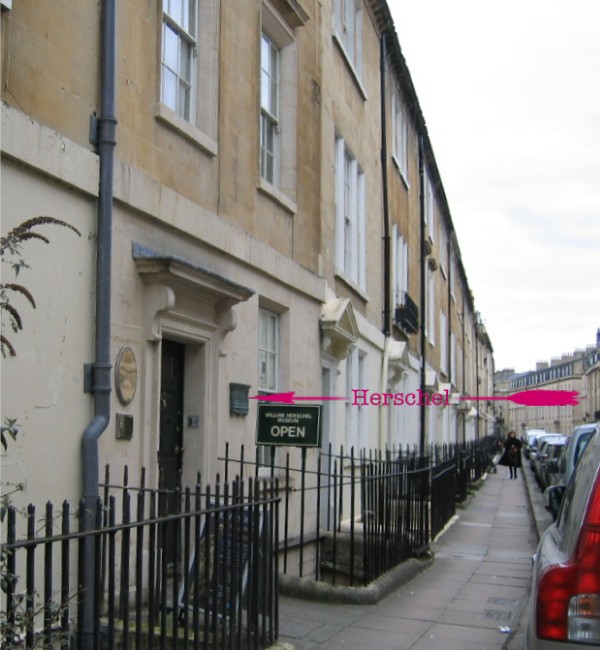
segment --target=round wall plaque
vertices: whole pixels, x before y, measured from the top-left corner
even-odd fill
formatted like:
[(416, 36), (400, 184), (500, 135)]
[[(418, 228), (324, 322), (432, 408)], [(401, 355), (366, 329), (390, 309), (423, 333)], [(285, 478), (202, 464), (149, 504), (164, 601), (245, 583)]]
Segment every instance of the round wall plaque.
[(131, 348), (127, 347), (122, 347), (118, 354), (115, 369), (115, 381), (118, 398), (122, 404), (127, 405), (132, 401), (135, 395), (137, 384), (137, 366), (135, 354)]

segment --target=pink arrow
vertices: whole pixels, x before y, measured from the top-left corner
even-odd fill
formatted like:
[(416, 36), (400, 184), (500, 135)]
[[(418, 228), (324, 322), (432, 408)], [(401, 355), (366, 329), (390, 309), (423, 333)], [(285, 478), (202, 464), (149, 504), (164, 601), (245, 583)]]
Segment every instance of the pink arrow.
[(289, 391), (291, 392), (275, 393), (271, 394), (250, 396), (250, 399), (255, 399), (261, 401), (282, 403), (292, 405), (299, 401), (323, 401), (346, 400), (346, 397), (332, 396), (296, 396), (295, 391)]
[(499, 396), (486, 396), (482, 397), (464, 396), (459, 399), (464, 400), (494, 400), (498, 401), (503, 400), (507, 400), (520, 405), (529, 406), (562, 406), (575, 405), (579, 403), (578, 396), (578, 391), (537, 389), (519, 392), (513, 395), (503, 397)]

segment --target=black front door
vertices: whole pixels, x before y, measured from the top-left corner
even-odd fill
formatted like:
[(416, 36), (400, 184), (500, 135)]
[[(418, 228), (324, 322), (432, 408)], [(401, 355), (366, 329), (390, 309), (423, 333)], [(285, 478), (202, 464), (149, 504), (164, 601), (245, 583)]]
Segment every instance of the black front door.
[[(184, 378), (184, 363), (185, 345), (172, 341), (162, 340), (161, 370), (160, 421), (158, 460), (160, 475), (160, 488), (162, 492), (160, 502), (160, 508), (161, 514), (169, 514), (176, 511), (175, 491), (180, 483), (180, 474), (182, 465), (183, 447), (183, 400)], [(166, 554), (170, 563), (176, 562), (172, 527), (168, 526)]]
[(184, 357), (185, 345), (171, 341), (163, 340), (162, 345), (161, 380), (160, 413), (160, 436), (158, 458), (159, 466), (162, 476), (162, 488), (166, 490), (173, 490), (177, 487), (182, 464), (183, 444), (183, 395)]

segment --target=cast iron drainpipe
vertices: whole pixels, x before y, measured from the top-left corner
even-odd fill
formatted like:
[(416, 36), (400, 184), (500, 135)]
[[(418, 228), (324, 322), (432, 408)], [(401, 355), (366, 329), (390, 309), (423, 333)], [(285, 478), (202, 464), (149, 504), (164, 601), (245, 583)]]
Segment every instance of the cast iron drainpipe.
[[(116, 0), (103, 0), (101, 24), (101, 111), (97, 123), (97, 143), (99, 159), (99, 194), (97, 212), (96, 306), (95, 361), (92, 367), (92, 383), (91, 390), (94, 400), (94, 417), (84, 432), (82, 440), (82, 485), (87, 514), (86, 529), (91, 529), (95, 526), (97, 501), (99, 494), (99, 465), (98, 440), (108, 425), (110, 418), (111, 367), (110, 359), (111, 325), (111, 260), (114, 150), (116, 142), (115, 90)], [(94, 537), (90, 535), (86, 542), (84, 608), (84, 649), (93, 648), (95, 576)]]
[(387, 126), (385, 65), (387, 56), (386, 49), (386, 42), (387, 32), (383, 32), (380, 39), (380, 69), (381, 113), (381, 153), (382, 175), (383, 226), (384, 234), (383, 240), (384, 266), (384, 288), (383, 334), (389, 339), (391, 328), (391, 282), (390, 271), (391, 263), (390, 240), (390, 225), (388, 191), (387, 162), (388, 153), (387, 144)]
[[(390, 233), (387, 162), (388, 154), (387, 141), (386, 80), (385, 76), (387, 55), (386, 50), (386, 42), (387, 32), (383, 31), (380, 38), (380, 90), (381, 112), (381, 154), (382, 176), (383, 232), (383, 286), (384, 298), (382, 331), (385, 338), (382, 362), (381, 383), (381, 392), (385, 393), (388, 388), (388, 377), (389, 353), (391, 338), (391, 281), (390, 274), (391, 266)], [(379, 409), (379, 448), (384, 449), (386, 441), (384, 434), (386, 430), (386, 416), (385, 409)]]
[[(427, 296), (426, 292), (427, 272), (426, 265), (425, 232), (425, 158), (423, 139), (422, 134), (419, 138), (419, 183), (420, 195), (419, 202), (420, 224), (420, 313), (421, 317), (420, 330), (421, 363), (420, 376), (420, 385), (421, 391), (425, 392), (426, 386), (426, 337), (425, 333), (426, 325), (426, 310), (427, 306), (426, 302)], [(422, 456), (425, 454), (426, 434), (426, 407), (422, 404), (420, 407), (420, 452)]]

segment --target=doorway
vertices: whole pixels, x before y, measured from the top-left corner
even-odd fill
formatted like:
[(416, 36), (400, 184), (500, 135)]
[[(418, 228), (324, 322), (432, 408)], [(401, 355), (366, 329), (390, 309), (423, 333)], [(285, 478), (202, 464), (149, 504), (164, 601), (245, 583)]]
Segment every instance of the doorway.
[(183, 344), (163, 339), (162, 345), (161, 366), (160, 415), (160, 432), (158, 456), (158, 460), (162, 489), (170, 491), (178, 488), (182, 464), (183, 450), (183, 401), (185, 348)]
[[(180, 486), (183, 455), (183, 403), (185, 346), (180, 343), (163, 339), (161, 357), (160, 412), (158, 462), (159, 470), (159, 485), (161, 492), (159, 500), (159, 514), (162, 516), (177, 512), (178, 506), (176, 502), (177, 494), (176, 489)], [(166, 545), (165, 552), (168, 564), (173, 565), (177, 562), (175, 543), (175, 526), (168, 525), (166, 532)]]

